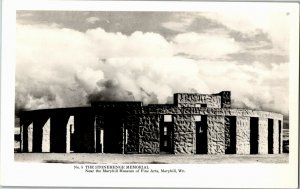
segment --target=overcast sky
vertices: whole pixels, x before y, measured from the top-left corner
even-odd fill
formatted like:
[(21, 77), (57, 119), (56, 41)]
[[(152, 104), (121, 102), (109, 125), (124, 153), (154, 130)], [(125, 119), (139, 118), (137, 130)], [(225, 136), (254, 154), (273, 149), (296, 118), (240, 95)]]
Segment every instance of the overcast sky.
[(237, 108), (247, 108), (261, 110), (270, 110), (288, 115), (289, 45), (289, 12), (278, 9), (274, 11), (242, 11), (238, 13), (225, 12), (127, 12), (43, 11), (17, 11), (16, 42), (17, 46), (16, 69), (16, 107), (30, 109), (81, 106), (86, 105), (92, 100), (138, 100), (146, 103), (170, 103), (174, 93), (181, 92), (195, 92), (208, 94), (228, 90), (232, 92), (233, 106)]

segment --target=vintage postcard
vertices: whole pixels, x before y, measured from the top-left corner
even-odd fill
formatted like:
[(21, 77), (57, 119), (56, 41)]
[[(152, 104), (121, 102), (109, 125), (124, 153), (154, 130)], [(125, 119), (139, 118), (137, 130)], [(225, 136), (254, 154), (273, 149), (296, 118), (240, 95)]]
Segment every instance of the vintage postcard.
[(247, 187), (293, 188), (298, 185), (298, 147), (299, 25), (299, 3), (177, 2), (75, 2), (59, 1), (55, 2), (6, 4), (3, 18), (1, 88), (1, 181), (4, 186), (136, 187), (183, 187), (187, 188), (204, 187), (224, 188)]

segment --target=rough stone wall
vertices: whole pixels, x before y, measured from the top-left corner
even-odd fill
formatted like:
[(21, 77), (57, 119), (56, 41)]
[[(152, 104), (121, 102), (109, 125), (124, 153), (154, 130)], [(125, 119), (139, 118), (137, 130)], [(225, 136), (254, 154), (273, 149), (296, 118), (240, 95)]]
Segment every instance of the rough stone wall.
[(239, 154), (250, 154), (250, 117), (237, 117), (236, 124), (236, 153)]
[(183, 108), (182, 113), (185, 114), (191, 114), (210, 115), (230, 116), (238, 116), (257, 117), (266, 118), (279, 119), (283, 119), (283, 116), (284, 115), (271, 112), (259, 111), (242, 109), (238, 109), (218, 108), (201, 108), (192, 107), (188, 108)]
[(259, 132), (258, 145), (258, 153), (261, 154), (268, 154), (268, 119), (264, 118), (259, 118), (259, 123), (258, 127)]
[(174, 153), (177, 154), (193, 154), (194, 152), (194, 144), (195, 126), (194, 122), (192, 122), (192, 120), (191, 115), (174, 115), (173, 120), (174, 118)]
[(168, 107), (158, 106), (159, 107), (151, 106), (146, 106), (144, 107), (137, 108), (131, 109), (127, 109), (126, 111), (126, 115), (128, 116), (138, 114), (186, 114), (203, 115), (214, 116), (212, 115), (227, 116), (236, 116), (253, 117), (268, 118), (282, 120), (284, 115), (280, 114), (271, 112), (259, 111), (242, 109), (220, 108), (216, 108), (184, 107), (180, 107), (172, 106)]
[(160, 147), (159, 142), (160, 144), (159, 125), (159, 116), (141, 115), (140, 119), (139, 128), (139, 153), (145, 154), (143, 153), (150, 154), (158, 154), (160, 151)]
[(231, 145), (229, 144), (231, 144), (230, 137), (230, 118), (228, 117), (224, 117), (224, 119), (225, 123), (224, 121), (225, 126), (224, 124), (225, 128), (225, 132), (224, 130), (225, 134), (225, 152), (227, 148), (228, 149), (229, 149)]
[(221, 96), (221, 107), (224, 108), (230, 108), (231, 106), (231, 92), (229, 91), (223, 91), (218, 94), (219, 95)]
[[(197, 134), (196, 131), (197, 133), (196, 129), (196, 125), (195, 116), (193, 115), (191, 115), (191, 126), (193, 129), (193, 154), (196, 154), (196, 144), (197, 146), (196, 141), (197, 143), (196, 134)], [(197, 116), (199, 116), (198, 114)]]
[(24, 125), (20, 125), (20, 152), (24, 152), (24, 143), (23, 145), (24, 141)]
[(274, 123), (273, 128), (273, 152), (274, 154), (278, 154), (279, 152), (279, 133), (278, 120), (274, 120), (273, 123)]
[(224, 154), (225, 152), (225, 125), (224, 121), (225, 121), (223, 116), (207, 116), (207, 122), (208, 126), (207, 130), (208, 142), (208, 154)]
[[(169, 114), (173, 115), (174, 120), (174, 153), (178, 154), (182, 153), (187, 154), (191, 154), (195, 153), (196, 145), (195, 124), (194, 115), (207, 115), (208, 129), (207, 128), (208, 142), (208, 154), (224, 154), (226, 149), (229, 145), (228, 137), (229, 131), (224, 116), (237, 116), (236, 129), (236, 150), (237, 154), (250, 154), (250, 117), (259, 117), (259, 153), (264, 154), (268, 153), (268, 118), (274, 119), (274, 153), (278, 153), (279, 141), (278, 120), (281, 120), (281, 128), (283, 128), (283, 116), (280, 114), (269, 112), (240, 109), (230, 109), (191, 107), (176, 107), (175, 105), (153, 106), (142, 106), (138, 104), (133, 107), (128, 106), (128, 109), (124, 109), (125, 119), (124, 125), (128, 130), (128, 139), (124, 151), (128, 153), (159, 153), (160, 149), (159, 144), (160, 139), (159, 128), (159, 121), (163, 114)], [(86, 142), (89, 148), (93, 147), (92, 138), (92, 127), (87, 130), (83, 129), (86, 121), (89, 120), (89, 126), (93, 125), (89, 117), (90, 112), (80, 121), (81, 125), (76, 128), (78, 136), (73, 143), (82, 143), (80, 149), (86, 148)], [(210, 95), (193, 95), (185, 99), (179, 99), (181, 106), (193, 106), (197, 103), (206, 103), (209, 107), (209, 100), (215, 107), (220, 101), (220, 96), (216, 95), (216, 100)], [(27, 125), (23, 133), (23, 140), (27, 143), (22, 145), (25, 147), (24, 151), (32, 152), (33, 144), (33, 128)], [(62, 139), (61, 135), (57, 136), (58, 129), (54, 130), (51, 125), (51, 130), (57, 137), (54, 139)], [(43, 134), (50, 133), (47, 128), (43, 128)], [(46, 150), (47, 146), (42, 145), (42, 152)], [(47, 143), (44, 136), (41, 144)], [(282, 131), (281, 134), (281, 150), (283, 146), (282, 143)], [(58, 127), (63, 128), (66, 132), (66, 127)], [(191, 101), (191, 105), (186, 104)], [(62, 122), (59, 118), (57, 122)], [(78, 139), (85, 139), (81, 141)]]
[(195, 104), (207, 104), (207, 107), (214, 108), (221, 108), (221, 96), (217, 96), (200, 94), (190, 94), (183, 93), (179, 94), (176, 94), (174, 98), (177, 98), (173, 100), (177, 103), (178, 103), (178, 107), (195, 107)]
[(280, 152), (283, 153), (283, 121), (281, 118), (281, 124), (280, 137), (281, 141), (280, 139)]
[(50, 123), (51, 119), (50, 121), (51, 118), (49, 118), (45, 124), (42, 129), (42, 152), (50, 152)]

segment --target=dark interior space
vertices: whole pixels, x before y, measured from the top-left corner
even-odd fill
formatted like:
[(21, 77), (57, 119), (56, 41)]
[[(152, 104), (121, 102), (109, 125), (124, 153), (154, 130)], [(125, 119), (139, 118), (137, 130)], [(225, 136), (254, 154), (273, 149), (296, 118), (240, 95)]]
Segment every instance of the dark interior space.
[(202, 116), (204, 115), (201, 116), (201, 121), (196, 122), (196, 154), (207, 154), (207, 121), (207, 117), (206, 115)]
[(74, 143), (74, 152), (81, 153), (88, 153), (95, 152), (94, 145), (94, 117), (92, 112), (86, 111), (79, 111), (74, 115), (74, 119), (75, 131), (73, 135)]
[(274, 153), (273, 150), (273, 119), (268, 119), (268, 154), (272, 154)]
[(50, 124), (50, 152), (61, 153), (65, 153), (66, 151), (66, 126), (68, 122), (69, 118), (69, 115), (67, 114), (60, 113), (58, 114), (53, 114), (51, 118)]
[(259, 129), (258, 126), (258, 118), (256, 117), (250, 117), (250, 154), (258, 154), (258, 134), (259, 136), (258, 129)]
[(123, 143), (123, 130), (122, 115), (122, 111), (121, 111), (117, 109), (106, 110), (104, 117), (104, 153), (122, 153)]
[(42, 143), (43, 131), (43, 127), (49, 118), (49, 116), (44, 116), (46, 115), (39, 114), (38, 116), (37, 114), (33, 122), (33, 144), (32, 151), (35, 152), (42, 152)]

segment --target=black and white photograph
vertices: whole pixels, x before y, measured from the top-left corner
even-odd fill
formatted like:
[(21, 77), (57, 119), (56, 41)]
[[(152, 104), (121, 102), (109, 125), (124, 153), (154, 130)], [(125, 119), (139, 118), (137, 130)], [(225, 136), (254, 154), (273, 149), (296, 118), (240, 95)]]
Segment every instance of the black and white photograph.
[[(218, 6), (217, 2), (211, 3), (211, 9), (202, 8), (203, 3), (190, 2), (189, 6), (200, 8), (153, 9), (106, 9), (96, 7), (80, 9), (21, 9), (15, 11), (15, 60), (13, 81), (13, 119), (11, 127), (13, 131), (13, 163), (29, 166), (71, 166), (74, 172), (81, 170), (82, 174), (108, 174), (146, 174), (150, 175), (173, 174), (180, 179), (192, 167), (211, 166), (226, 165), (228, 170), (232, 166), (234, 171), (238, 166), (267, 166), (290, 167), (295, 160), (290, 160), (298, 153), (297, 138), (291, 143), (290, 132), (291, 128), (297, 131), (298, 126), (295, 120), (295, 109), (291, 110), (295, 94), (291, 88), (291, 75), (299, 65), (299, 44), (294, 41), (299, 39), (299, 19), (298, 4), (280, 3), (236, 3), (238, 6)], [(212, 183), (205, 185), (200, 183), (186, 186), (213, 186)], [(178, 165), (189, 166), (189, 169), (177, 169)], [(280, 184), (270, 186), (280, 187), (284, 186), (285, 180)], [(266, 186), (261, 181), (259, 186)], [(242, 185), (231, 185), (236, 188)], [(293, 142), (294, 148), (290, 147)]]

